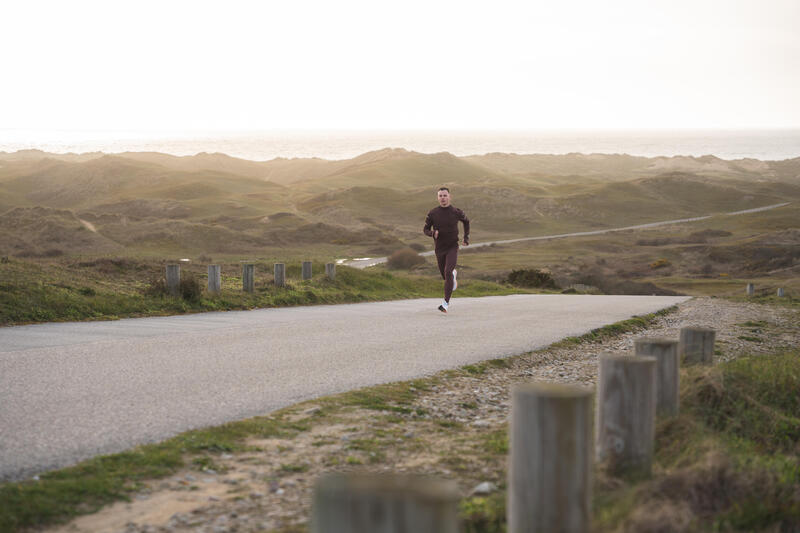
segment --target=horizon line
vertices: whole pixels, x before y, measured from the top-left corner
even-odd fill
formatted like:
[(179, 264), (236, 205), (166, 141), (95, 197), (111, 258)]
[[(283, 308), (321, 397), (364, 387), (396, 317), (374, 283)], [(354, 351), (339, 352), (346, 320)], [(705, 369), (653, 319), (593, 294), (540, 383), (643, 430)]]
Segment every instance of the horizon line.
[(800, 155), (781, 159), (762, 159), (750, 157), (743, 157), (732, 159), (726, 159), (711, 153), (699, 155), (683, 154), (663, 155), (651, 155), (647, 156), (632, 154), (625, 152), (581, 152), (577, 151), (560, 153), (495, 151), (462, 155), (458, 155), (446, 150), (435, 152), (423, 152), (402, 147), (393, 147), (387, 146), (362, 152), (354, 156), (337, 159), (333, 159), (317, 156), (276, 156), (271, 159), (250, 159), (218, 151), (214, 152), (201, 151), (191, 154), (181, 155), (153, 150), (145, 151), (126, 150), (121, 152), (106, 152), (102, 150), (98, 150), (83, 152), (54, 152), (43, 150), (39, 148), (23, 148), (12, 151), (7, 151), (0, 149), (0, 154), (10, 155), (22, 152), (39, 152), (47, 155), (64, 156), (82, 156), (96, 154), (102, 154), (102, 156), (114, 156), (125, 157), (125, 154), (156, 154), (179, 158), (189, 158), (201, 155), (219, 155), (231, 158), (254, 163), (266, 163), (276, 160), (315, 159), (332, 162), (352, 160), (367, 154), (389, 151), (399, 151), (426, 156), (447, 154), (457, 158), (482, 157), (490, 155), (537, 156), (563, 157), (572, 156), (619, 156), (649, 159), (666, 158), (684, 158), (699, 159), (711, 157), (728, 162), (748, 160), (763, 162), (779, 162), (800, 159)]

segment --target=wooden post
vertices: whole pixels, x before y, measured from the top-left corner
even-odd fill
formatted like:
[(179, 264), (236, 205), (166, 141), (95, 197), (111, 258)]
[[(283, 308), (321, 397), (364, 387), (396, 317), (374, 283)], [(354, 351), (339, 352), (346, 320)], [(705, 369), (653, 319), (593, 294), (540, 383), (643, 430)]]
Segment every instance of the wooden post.
[(715, 333), (714, 329), (702, 327), (685, 327), (680, 330), (679, 356), (681, 364), (713, 364)]
[(170, 295), (175, 297), (179, 295), (180, 289), (180, 265), (176, 264), (168, 264), (166, 267), (166, 278), (167, 290)]
[(510, 533), (535, 532), (589, 532), (591, 519), (592, 455), (592, 390), (576, 386), (542, 383), (530, 383), (515, 386), (512, 391), (512, 408), (507, 520)]
[(221, 289), (221, 269), (220, 265), (208, 265), (208, 292), (216, 294), (220, 293)]
[(624, 475), (646, 476), (650, 474), (654, 447), (656, 388), (656, 358), (643, 356), (637, 357), (615, 354), (601, 354), (599, 360), (597, 411), (597, 451), (598, 461), (605, 462), (606, 470), (613, 475)]
[(656, 410), (657, 414), (672, 416), (678, 414), (679, 408), (679, 375), (678, 340), (659, 338), (640, 338), (635, 340), (635, 356), (651, 356), (657, 359), (656, 372)]
[(329, 279), (334, 280), (336, 275), (336, 264), (334, 263), (326, 263), (325, 268), (326, 275)]
[(746, 287), (746, 295), (749, 296), (754, 296), (754, 284), (752, 283), (748, 283)]
[(254, 264), (242, 264), (242, 277), (243, 291), (250, 293), (254, 293)]
[(459, 529), (458, 510), (457, 504), (460, 496), (456, 484), (450, 481), (427, 477), (407, 475), (345, 474), (324, 474), (315, 485), (312, 507), (311, 533), (457, 533)]
[(303, 280), (307, 280), (312, 278), (312, 262), (308, 261), (303, 261), (302, 264), (302, 278)]
[(777, 291), (777, 297), (781, 297), (780, 298), (784, 297), (784, 289), (782, 288), (778, 288)]
[(274, 282), (277, 287), (285, 287), (285, 264), (281, 263), (275, 263), (274, 266)]

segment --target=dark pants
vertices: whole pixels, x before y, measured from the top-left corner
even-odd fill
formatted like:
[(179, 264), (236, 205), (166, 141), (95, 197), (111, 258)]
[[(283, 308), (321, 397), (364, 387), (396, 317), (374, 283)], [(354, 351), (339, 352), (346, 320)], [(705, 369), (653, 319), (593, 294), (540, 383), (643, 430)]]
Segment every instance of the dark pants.
[(453, 290), (454, 283), (453, 274), (453, 270), (456, 266), (458, 250), (458, 244), (446, 250), (436, 250), (435, 253), (437, 260), (439, 269), (442, 276), (445, 281), (444, 292), (444, 299), (448, 304)]

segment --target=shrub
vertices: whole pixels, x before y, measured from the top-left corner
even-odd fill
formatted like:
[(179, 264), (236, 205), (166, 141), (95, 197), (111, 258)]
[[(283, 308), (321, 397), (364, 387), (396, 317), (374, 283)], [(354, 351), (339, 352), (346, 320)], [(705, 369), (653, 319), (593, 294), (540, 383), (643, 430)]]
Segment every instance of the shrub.
[(202, 287), (198, 279), (190, 274), (181, 278), (179, 289), (180, 296), (185, 300), (190, 301), (199, 301), (202, 295)]
[(507, 279), (508, 284), (520, 287), (556, 289), (559, 288), (549, 272), (543, 270), (531, 269), (521, 269), (517, 270), (512, 270)]
[[(179, 286), (179, 295), (182, 299), (194, 302), (199, 301), (202, 295), (202, 287), (198, 279), (189, 273), (188, 275), (182, 275)], [(148, 286), (144, 289), (144, 293), (149, 296), (162, 297), (170, 295), (167, 286), (165, 278), (159, 276), (151, 280)]]
[(689, 239), (701, 240), (702, 238), (703, 242), (706, 238), (721, 237), (725, 237), (733, 235), (731, 232), (723, 230), (705, 229), (705, 230), (694, 232), (689, 235)]
[(409, 269), (417, 265), (425, 262), (425, 259), (418, 254), (418, 252), (410, 248), (406, 248), (394, 252), (389, 257), (387, 261), (387, 266), (391, 269)]
[(670, 263), (667, 259), (661, 258), (649, 264), (650, 268), (653, 269), (657, 269), (669, 266), (671, 264)]
[(153, 296), (155, 297), (168, 295), (166, 280), (162, 277), (156, 277), (151, 279), (151, 280), (144, 290), (144, 294), (148, 296)]

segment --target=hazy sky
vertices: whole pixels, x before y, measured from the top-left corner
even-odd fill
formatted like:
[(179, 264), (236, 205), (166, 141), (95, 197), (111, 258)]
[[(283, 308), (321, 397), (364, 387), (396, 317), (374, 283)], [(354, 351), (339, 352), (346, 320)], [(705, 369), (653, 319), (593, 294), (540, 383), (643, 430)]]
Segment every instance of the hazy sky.
[(540, 1), (302, 1), (61, 1), (9, 0), (0, 4), (0, 128), (206, 131), (287, 128), (711, 128), (800, 127), (800, 0)]

